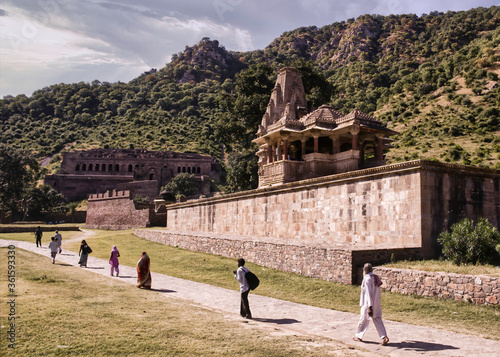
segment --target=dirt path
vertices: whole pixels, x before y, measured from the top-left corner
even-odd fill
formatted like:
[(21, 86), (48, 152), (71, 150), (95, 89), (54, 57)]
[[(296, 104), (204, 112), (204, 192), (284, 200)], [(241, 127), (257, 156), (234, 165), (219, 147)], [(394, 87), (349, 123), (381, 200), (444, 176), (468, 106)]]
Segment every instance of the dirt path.
[[(352, 341), (354, 330), (358, 320), (358, 314), (348, 313), (309, 306), (257, 295), (250, 294), (249, 298), (253, 319), (247, 320), (239, 317), (239, 292), (209, 285), (176, 278), (160, 274), (152, 273), (153, 290), (162, 294), (167, 298), (183, 299), (221, 313), (228, 319), (239, 321), (249, 328), (263, 328), (271, 334), (301, 335), (312, 336), (333, 340), (332, 345), (339, 341), (353, 352), (365, 356), (499, 356), (500, 342), (441, 330), (384, 320), (390, 339), (389, 345), (384, 347), (380, 346), (378, 336), (373, 325), (371, 324), (362, 344)], [(120, 265), (120, 277), (111, 277), (109, 265), (107, 261), (90, 256), (88, 262), (88, 273), (97, 273), (113, 279), (119, 279), (135, 285), (137, 276), (135, 267), (131, 267)], [(0, 240), (0, 247), (11, 245), (49, 257), (51, 252), (46, 248), (36, 248), (35, 243)], [(75, 252), (63, 250), (63, 254), (57, 256), (57, 261), (77, 266), (78, 256)], [(91, 235), (93, 231), (86, 231), (71, 240), (80, 240)]]

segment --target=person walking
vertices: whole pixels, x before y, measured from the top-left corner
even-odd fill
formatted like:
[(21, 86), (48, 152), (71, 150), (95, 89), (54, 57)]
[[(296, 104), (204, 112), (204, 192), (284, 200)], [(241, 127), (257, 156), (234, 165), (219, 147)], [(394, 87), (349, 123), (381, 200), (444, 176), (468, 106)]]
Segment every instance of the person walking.
[(381, 297), (381, 290), (382, 280), (375, 274), (373, 274), (373, 268), (370, 263), (366, 263), (363, 268), (364, 274), (364, 278), (361, 286), (360, 307), (361, 305), (360, 319), (357, 328), (355, 337), (353, 339), (361, 342), (369, 324), (369, 319), (371, 318), (377, 330), (383, 346), (387, 345), (389, 341), (385, 327), (382, 320)]
[(248, 297), (250, 290), (250, 288), (245, 275), (249, 271), (245, 266), (244, 268), (245, 261), (243, 258), (239, 258), (237, 262), (238, 262), (238, 269), (233, 272), (237, 281), (239, 282), (240, 286), (241, 297), (240, 308), (240, 315), (248, 319), (252, 318), (251, 312), (249, 306)]
[(150, 270), (150, 259), (146, 252), (143, 252), (140, 259), (137, 264), (137, 286), (138, 288), (142, 288), (151, 289), (151, 284), (152, 282)]
[(89, 254), (93, 251), (92, 250), (88, 245), (85, 240), (82, 240), (80, 247), (79, 253), (80, 257), (79, 263), (80, 267), (87, 267), (87, 263), (88, 255)]
[(58, 249), (58, 253), (61, 254), (62, 250), (61, 245), (62, 247), (62, 235), (56, 229), (54, 237), (57, 243)]
[(116, 246), (113, 246), (111, 252), (110, 258), (109, 261), (111, 268), (110, 273), (112, 277), (113, 275), (114, 270), (116, 271), (116, 275), (118, 278), (119, 272), (119, 264), (118, 257), (120, 257), (119, 251), (118, 250)]
[(48, 246), (51, 252), (52, 262), (53, 265), (55, 263), (55, 259), (58, 249), (58, 245), (56, 240), (55, 237), (51, 237), (51, 241)]
[(35, 232), (36, 242), (37, 247), (42, 247), (41, 241), (43, 233), (41, 228), (39, 225)]

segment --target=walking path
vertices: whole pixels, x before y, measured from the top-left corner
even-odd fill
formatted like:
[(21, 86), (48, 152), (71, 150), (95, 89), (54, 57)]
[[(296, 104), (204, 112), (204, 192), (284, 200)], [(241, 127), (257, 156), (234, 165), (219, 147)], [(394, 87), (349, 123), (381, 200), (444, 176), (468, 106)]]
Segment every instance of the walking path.
[[(374, 326), (370, 325), (362, 343), (352, 341), (359, 316), (355, 314), (314, 307), (262, 296), (250, 294), (249, 298), (253, 319), (247, 320), (239, 317), (240, 295), (238, 291), (230, 290), (159, 274), (152, 273), (152, 288), (166, 297), (186, 300), (220, 312), (227, 318), (241, 321), (251, 326), (270, 330), (274, 333), (297, 335), (314, 335), (342, 342), (348, 347), (355, 347), (353, 351), (365, 356), (412, 356), (416, 355), (433, 356), (500, 356), (500, 342), (437, 329), (406, 324), (387, 320), (384, 321), (390, 340), (389, 345), (384, 347), (379, 345), (379, 339)], [(131, 284), (136, 284), (137, 275), (136, 268), (120, 265), (120, 277), (111, 277), (108, 261), (89, 256), (87, 271), (107, 276), (111, 279), (120, 279)], [(51, 253), (47, 247), (39, 248), (33, 243), (0, 239), (0, 247), (12, 246), (49, 257)], [(78, 254), (64, 249), (62, 253), (57, 255), (56, 261), (78, 266)], [(90, 230), (83, 234), (91, 234)]]

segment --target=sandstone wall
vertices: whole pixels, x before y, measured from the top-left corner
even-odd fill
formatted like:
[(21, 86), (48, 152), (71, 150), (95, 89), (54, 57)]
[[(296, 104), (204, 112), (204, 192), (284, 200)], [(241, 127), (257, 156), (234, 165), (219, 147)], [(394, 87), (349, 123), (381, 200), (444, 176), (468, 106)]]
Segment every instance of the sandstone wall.
[(154, 211), (152, 205), (135, 205), (130, 195), (130, 191), (110, 191), (104, 194), (95, 194), (89, 196), (87, 212), (87, 219), (85, 228), (104, 229), (110, 229), (115, 230), (145, 227), (153, 220)]
[(264, 238), (272, 242), (279, 238), (291, 244), (347, 248), (355, 250), (368, 249), (422, 248), (424, 257), (434, 257), (437, 252), (437, 236), (464, 217), (475, 219), (486, 217), (498, 228), (500, 212), (500, 171), (418, 160), (411, 162), (391, 165), (280, 185), (211, 198), (189, 201), (185, 203), (169, 205), (167, 209), (167, 231), (197, 234), (201, 233)]
[(463, 301), (469, 301), (477, 304), (496, 305), (500, 305), (500, 278), (485, 276), (463, 275), (439, 272), (428, 272), (404, 269), (386, 268), (375, 267), (374, 272), (380, 276), (383, 282), (383, 289), (393, 292), (404, 294), (413, 294), (428, 297), (433, 297)]

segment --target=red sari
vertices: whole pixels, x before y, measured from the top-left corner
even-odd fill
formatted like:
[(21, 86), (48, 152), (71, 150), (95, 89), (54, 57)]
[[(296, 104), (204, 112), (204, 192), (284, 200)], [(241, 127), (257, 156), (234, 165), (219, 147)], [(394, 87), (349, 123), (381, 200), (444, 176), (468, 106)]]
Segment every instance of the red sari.
[(143, 288), (150, 289), (151, 287), (150, 261), (150, 260), (146, 252), (143, 252), (141, 257), (137, 264), (137, 274), (138, 276), (137, 281), (137, 285), (139, 288)]

